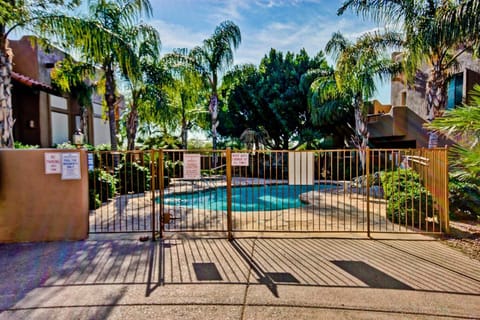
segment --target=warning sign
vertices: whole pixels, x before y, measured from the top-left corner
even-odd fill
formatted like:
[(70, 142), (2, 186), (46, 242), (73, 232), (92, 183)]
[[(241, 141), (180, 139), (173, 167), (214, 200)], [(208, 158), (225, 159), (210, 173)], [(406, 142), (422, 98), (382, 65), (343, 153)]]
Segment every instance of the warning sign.
[(249, 164), (249, 154), (247, 153), (232, 153), (232, 166), (248, 166)]

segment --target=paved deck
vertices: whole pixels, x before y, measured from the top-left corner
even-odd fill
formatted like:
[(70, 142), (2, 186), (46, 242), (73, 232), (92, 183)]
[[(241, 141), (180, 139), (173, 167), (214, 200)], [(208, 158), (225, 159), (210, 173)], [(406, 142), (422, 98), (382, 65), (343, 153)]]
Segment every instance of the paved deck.
[(244, 238), (229, 242), (224, 239), (198, 239), (186, 236), (151, 242), (140, 242), (135, 239), (120, 239), (115, 237), (83, 241), (28, 244), (0, 244), (0, 319), (293, 319), (480, 319), (480, 261), (473, 260), (435, 240), (424, 237), (402, 240), (373, 240), (362, 238)]

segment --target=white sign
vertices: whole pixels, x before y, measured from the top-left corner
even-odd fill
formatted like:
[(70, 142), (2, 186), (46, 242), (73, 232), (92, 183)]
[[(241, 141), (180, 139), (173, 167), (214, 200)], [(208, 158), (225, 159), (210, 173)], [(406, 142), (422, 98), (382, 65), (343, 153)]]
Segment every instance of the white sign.
[(45, 174), (61, 174), (61, 153), (46, 153), (44, 154), (45, 162)]
[(80, 153), (76, 152), (77, 153), (62, 153), (62, 180), (77, 180), (81, 179), (80, 160)]
[(248, 166), (249, 164), (249, 154), (247, 153), (232, 153), (232, 166)]
[(199, 154), (189, 154), (185, 153), (184, 156), (184, 179), (200, 179), (201, 177), (201, 171), (200, 173), (201, 165), (201, 155)]

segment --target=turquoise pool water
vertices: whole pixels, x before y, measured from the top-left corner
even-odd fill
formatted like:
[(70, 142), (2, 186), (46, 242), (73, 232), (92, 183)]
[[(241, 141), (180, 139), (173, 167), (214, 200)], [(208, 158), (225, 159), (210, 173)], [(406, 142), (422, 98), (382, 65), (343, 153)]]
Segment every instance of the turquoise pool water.
[[(306, 185), (283, 185), (239, 186), (232, 188), (232, 211), (238, 211), (242, 212), (253, 211), (268, 211), (299, 207), (303, 205), (299, 199), (299, 195), (305, 192), (316, 190), (322, 190), (334, 187), (337, 185), (326, 184)], [(226, 211), (227, 209), (227, 195), (225, 187), (221, 187), (188, 194), (175, 194), (165, 195), (164, 202), (167, 205), (173, 205), (185, 207)]]

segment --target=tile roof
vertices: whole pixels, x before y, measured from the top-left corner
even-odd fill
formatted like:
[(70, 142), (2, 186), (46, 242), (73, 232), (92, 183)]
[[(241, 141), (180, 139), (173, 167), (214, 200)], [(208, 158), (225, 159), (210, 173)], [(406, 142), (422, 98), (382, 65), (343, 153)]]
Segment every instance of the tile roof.
[(49, 85), (36, 80), (29, 77), (16, 72), (12, 71), (11, 75), (14, 80), (22, 84), (32, 88), (37, 89), (51, 93), (55, 92), (54, 88), (53, 87)]

